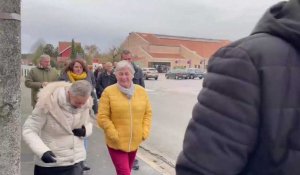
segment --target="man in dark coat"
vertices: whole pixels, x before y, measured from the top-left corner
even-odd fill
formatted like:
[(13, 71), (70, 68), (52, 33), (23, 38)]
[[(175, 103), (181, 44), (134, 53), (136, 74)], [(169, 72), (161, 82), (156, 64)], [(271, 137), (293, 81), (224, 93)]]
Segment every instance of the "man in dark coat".
[(217, 51), (209, 61), (208, 72), (203, 83), (203, 88), (198, 96), (198, 101), (193, 110), (192, 118), (187, 128), (183, 145), (183, 149), (178, 158), (176, 166), (176, 175), (296, 175), (300, 174), (300, 69), (300, 0), (291, 0), (287, 2), (281, 2), (273, 6), (267, 11), (259, 22), (251, 35)]
[(113, 66), (111, 62), (106, 62), (104, 66), (105, 71), (101, 73), (99, 73), (96, 83), (96, 89), (97, 97), (100, 98), (102, 93), (107, 86), (111, 85), (116, 83), (117, 81), (116, 77), (113, 72)]
[(130, 51), (128, 50), (123, 50), (122, 54), (121, 55), (121, 60), (126, 60), (130, 62), (132, 63), (130, 64), (132, 64), (135, 71), (134, 77), (133, 79), (133, 83), (136, 84), (141, 85), (139, 86), (145, 87), (144, 80), (143, 72), (142, 72), (141, 68), (140, 68), (135, 64), (134, 63), (132, 60), (132, 55)]

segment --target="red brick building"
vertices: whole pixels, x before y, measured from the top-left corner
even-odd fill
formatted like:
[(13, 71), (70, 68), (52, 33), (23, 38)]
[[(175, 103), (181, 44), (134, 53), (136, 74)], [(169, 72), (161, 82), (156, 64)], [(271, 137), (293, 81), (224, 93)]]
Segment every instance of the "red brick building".
[(230, 43), (230, 40), (221, 40), (198, 38), (177, 36), (173, 36), (147, 33), (131, 32), (121, 46), (121, 48), (130, 50), (133, 54), (134, 60), (137, 63), (142, 67), (155, 67), (160, 65), (164, 65), (173, 68), (177, 67), (186, 68), (190, 67), (197, 68), (205, 69), (209, 58), (220, 48)]

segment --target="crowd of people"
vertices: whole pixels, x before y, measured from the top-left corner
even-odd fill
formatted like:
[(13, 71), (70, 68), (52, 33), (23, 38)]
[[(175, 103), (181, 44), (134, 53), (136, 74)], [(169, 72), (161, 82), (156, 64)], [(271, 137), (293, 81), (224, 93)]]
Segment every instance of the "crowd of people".
[(85, 162), (88, 145), (88, 138), (92, 133), (92, 128), (91, 117), (96, 117), (99, 125), (104, 131), (107, 148), (118, 175), (130, 175), (132, 169), (138, 170), (139, 166), (135, 156), (139, 146), (149, 135), (151, 125), (152, 111), (149, 99), (144, 87), (144, 82), (141, 69), (134, 64), (131, 59), (131, 53), (125, 49), (121, 55), (121, 61), (114, 65), (110, 62), (104, 63), (104, 70), (98, 69), (92, 73), (87, 67), (85, 60), (81, 59), (72, 60), (59, 74), (56, 69), (50, 67), (50, 57), (47, 55), (40, 55), (39, 65), (31, 70), (25, 80), (25, 86), (32, 89), (32, 105), (33, 109), (32, 113), (25, 122), (23, 128), (23, 138), (35, 154), (36, 158), (34, 170), (34, 175), (46, 175), (50, 174), (63, 175), (82, 175), (84, 171), (91, 170)]
[[(290, 0), (277, 3), (267, 10), (250, 35), (218, 50), (210, 59), (208, 64), (207, 73), (203, 81), (203, 87), (197, 98), (197, 102), (193, 109), (192, 118), (188, 124), (183, 143), (183, 149), (179, 155), (176, 164), (176, 175), (300, 175), (300, 126), (299, 113), (300, 99), (300, 84), (298, 80), (300, 69), (300, 0)], [(136, 164), (135, 157), (140, 143), (149, 137), (151, 125), (152, 111), (149, 98), (144, 88), (143, 73), (132, 61), (130, 52), (125, 50), (122, 54), (122, 61), (118, 62), (114, 68), (111, 62), (104, 65), (105, 72), (98, 71), (95, 85), (94, 75), (87, 70), (83, 61), (74, 60), (59, 77), (55, 70), (49, 67), (50, 57), (42, 54), (39, 66), (31, 70), (24, 84), (32, 89), (32, 114), (26, 121), (23, 128), (23, 138), (36, 155), (34, 175), (82, 175), (87, 147), (84, 146), (84, 139), (92, 133), (92, 125), (89, 119), (91, 112), (96, 113), (98, 124), (104, 131), (107, 148), (118, 175), (130, 175), (132, 167)], [(94, 107), (97, 98), (100, 98), (98, 108)], [(96, 88), (96, 94), (92, 94)]]

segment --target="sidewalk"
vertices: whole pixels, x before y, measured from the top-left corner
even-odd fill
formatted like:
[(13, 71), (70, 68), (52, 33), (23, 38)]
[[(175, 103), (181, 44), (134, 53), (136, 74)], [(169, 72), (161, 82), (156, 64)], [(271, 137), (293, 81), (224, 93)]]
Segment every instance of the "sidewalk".
[[(93, 130), (93, 134), (89, 137), (88, 148), (87, 165), (92, 169), (84, 174), (86, 175), (112, 175), (116, 174), (115, 170), (107, 150), (104, 139), (103, 131), (97, 127), (94, 126)], [(21, 175), (33, 175), (34, 162), (33, 158), (34, 156), (30, 149), (26, 145), (22, 140), (21, 159)], [(24, 87), (24, 81), (21, 82), (22, 98), (21, 105), (22, 125), (26, 119), (28, 115), (30, 115), (32, 109), (30, 105), (30, 89)], [(160, 173), (151, 167), (142, 160), (137, 157), (139, 160), (140, 169), (138, 171), (132, 170), (132, 175), (160, 175)]]

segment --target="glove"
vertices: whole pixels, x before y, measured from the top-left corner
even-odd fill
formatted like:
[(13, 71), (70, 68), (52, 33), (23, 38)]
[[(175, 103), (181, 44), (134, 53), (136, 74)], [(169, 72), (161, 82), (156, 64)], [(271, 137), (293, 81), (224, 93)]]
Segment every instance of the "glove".
[(41, 159), (43, 162), (48, 163), (53, 163), (57, 162), (54, 158), (56, 157), (52, 151), (48, 151), (44, 153)]
[(73, 129), (72, 131), (74, 135), (80, 137), (84, 137), (86, 134), (86, 130), (84, 125), (82, 125), (82, 128)]

